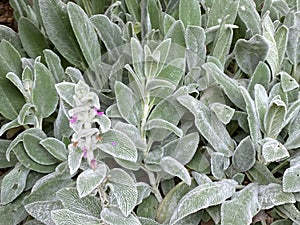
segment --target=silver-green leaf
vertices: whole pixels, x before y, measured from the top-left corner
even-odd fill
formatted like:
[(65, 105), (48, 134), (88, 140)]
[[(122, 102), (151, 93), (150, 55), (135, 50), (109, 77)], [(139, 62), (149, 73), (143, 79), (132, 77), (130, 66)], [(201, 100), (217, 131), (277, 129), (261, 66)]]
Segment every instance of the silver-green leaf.
[(1, 185), (1, 205), (5, 205), (11, 202), (15, 199), (24, 191), (26, 184), (26, 180), (28, 175), (30, 171), (29, 169), (20, 164), (17, 164), (14, 168), (13, 170), (6, 174), (2, 180)]
[(234, 168), (241, 172), (243, 172), (247, 171), (253, 167), (255, 163), (256, 157), (256, 150), (255, 145), (250, 137), (251, 136), (248, 136), (242, 140), (237, 147), (234, 152), (232, 159), (232, 164)]
[(51, 212), (51, 216), (56, 225), (71, 225), (69, 224), (76, 225), (100, 225), (102, 224), (100, 220), (98, 218), (84, 214), (74, 212), (70, 210), (66, 209), (59, 209)]
[(81, 198), (86, 196), (93, 192), (104, 180), (108, 171), (107, 170), (107, 166), (104, 164), (98, 164), (96, 168), (97, 169), (88, 169), (79, 174), (79, 175), (77, 179), (76, 185), (79, 196)]
[(116, 197), (118, 205), (122, 213), (125, 217), (128, 217), (136, 205), (138, 198), (138, 191), (134, 181), (130, 175), (125, 172), (125, 171), (121, 169), (115, 168), (110, 171), (109, 176), (110, 176), (108, 185), (112, 188), (112, 194)]
[(182, 180), (187, 184), (190, 185), (191, 183), (191, 178), (188, 171), (182, 164), (172, 157), (167, 156), (161, 159), (160, 166), (162, 167), (163, 171), (167, 172), (167, 173), (178, 177)]
[(233, 180), (226, 179), (218, 182), (207, 183), (200, 185), (189, 192), (180, 200), (176, 209), (171, 219), (170, 224), (175, 224), (179, 221), (185, 217), (202, 209), (204, 209), (210, 206), (217, 205), (223, 203), (227, 199), (231, 197), (235, 191), (235, 187), (237, 183)]
[(224, 154), (225, 156), (229, 157), (233, 154), (234, 143), (225, 127), (209, 109), (201, 102), (190, 96), (182, 96), (177, 98), (179, 102), (189, 110), (195, 117), (195, 124), (202, 136), (213, 146), (215, 150)]
[(221, 209), (221, 225), (238, 224), (249, 225), (252, 223), (252, 219), (259, 211), (261, 207), (258, 200), (258, 185), (253, 183), (254, 184), (250, 184), (242, 190), (235, 195), (232, 200), (227, 201), (222, 204)]

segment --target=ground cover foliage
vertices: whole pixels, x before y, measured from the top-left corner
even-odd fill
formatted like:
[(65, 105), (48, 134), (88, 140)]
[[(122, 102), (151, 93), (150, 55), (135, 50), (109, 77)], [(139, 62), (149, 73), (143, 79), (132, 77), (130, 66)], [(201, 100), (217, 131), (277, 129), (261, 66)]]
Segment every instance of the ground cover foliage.
[(300, 0), (123, 0), (119, 1), (77, 0), (73, 1), (47, 0), (10, 0), (18, 26), (18, 32), (0, 24), (0, 112), (1, 116), (0, 167), (4, 172), (0, 178), (1, 188), (0, 225), (24, 224), (29, 225), (94, 225), (98, 224), (125, 225), (185, 225), (210, 224), (233, 225), (259, 224), (286, 225), (300, 224), (300, 156), (298, 152), (300, 145), (300, 103), (299, 92), (300, 70)]

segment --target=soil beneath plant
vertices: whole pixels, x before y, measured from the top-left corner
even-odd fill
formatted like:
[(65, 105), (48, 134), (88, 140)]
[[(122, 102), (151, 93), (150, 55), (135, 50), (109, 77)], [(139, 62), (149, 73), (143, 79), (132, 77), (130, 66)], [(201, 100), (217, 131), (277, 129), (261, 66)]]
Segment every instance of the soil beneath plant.
[(14, 19), (13, 14), (13, 9), (9, 4), (9, 0), (0, 0), (0, 24), (3, 25), (7, 26), (15, 30), (17, 30), (17, 25)]

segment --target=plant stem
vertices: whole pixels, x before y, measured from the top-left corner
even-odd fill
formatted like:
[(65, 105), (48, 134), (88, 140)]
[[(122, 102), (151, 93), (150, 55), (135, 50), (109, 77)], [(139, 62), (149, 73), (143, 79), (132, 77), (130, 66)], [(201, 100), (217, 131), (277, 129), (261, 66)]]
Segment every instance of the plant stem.
[(149, 106), (150, 98), (149, 94), (147, 94), (147, 96), (145, 98), (143, 106), (143, 113), (141, 125), (141, 130), (140, 130), (142, 137), (146, 143), (146, 134), (145, 127), (150, 108)]
[(155, 176), (153, 172), (147, 170), (147, 168), (145, 168), (142, 166), (141, 168), (146, 172), (149, 178), (150, 184), (152, 188), (152, 191), (159, 203), (163, 200), (161, 199), (163, 199), (161, 194), (158, 188)]
[(271, 172), (273, 174), (274, 174), (279, 171), (279, 170), (285, 166), (290, 162), (286, 160), (284, 161), (275, 167)]

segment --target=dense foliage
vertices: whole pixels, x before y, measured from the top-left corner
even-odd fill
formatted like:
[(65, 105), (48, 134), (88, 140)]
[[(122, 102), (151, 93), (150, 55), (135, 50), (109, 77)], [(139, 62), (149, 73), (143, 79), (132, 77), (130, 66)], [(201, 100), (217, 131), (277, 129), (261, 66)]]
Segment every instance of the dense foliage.
[(1, 188), (0, 225), (24, 224), (29, 225), (101, 225), (187, 225), (210, 224), (233, 225), (260, 224), (285, 225), (300, 224), (300, 130), (300, 97), (299, 93), (300, 71), (300, 0), (77, 0), (73, 1), (63, 0), (10, 0), (18, 26), (18, 33), (0, 24), (0, 113), (1, 117), (0, 168), (5, 172), (0, 178)]

